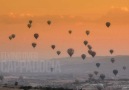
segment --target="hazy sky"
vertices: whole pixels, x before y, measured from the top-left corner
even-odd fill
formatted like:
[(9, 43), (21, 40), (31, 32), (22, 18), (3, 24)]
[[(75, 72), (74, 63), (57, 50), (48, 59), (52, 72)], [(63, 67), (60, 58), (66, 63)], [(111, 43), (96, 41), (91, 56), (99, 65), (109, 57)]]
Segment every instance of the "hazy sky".
[[(83, 44), (84, 39), (89, 41), (89, 42), (93, 47), (93, 48), (97, 53), (97, 55), (109, 55), (108, 49), (114, 49), (115, 51), (114, 55), (128, 55), (129, 53), (129, 47), (128, 49), (129, 41), (129, 36), (128, 38), (129, 30), (129, 0), (0, 0), (0, 28), (1, 32), (0, 34), (1, 38), (0, 39), (1, 43), (0, 46), (1, 52), (32, 52), (38, 52), (42, 54), (43, 58), (53, 58), (57, 57), (56, 52), (56, 50), (61, 50), (62, 52), (60, 57), (65, 56), (67, 56), (66, 52), (68, 48), (73, 47), (75, 50), (75, 56), (79, 56), (83, 53), (86, 53), (88, 57), (87, 50), (87, 49)], [(27, 24), (29, 19), (33, 19), (33, 24), (31, 30), (27, 29)], [(16, 34), (16, 38), (14, 40), (10, 41), (8, 38), (8, 36), (13, 33)], [(34, 40), (33, 35), (35, 33), (39, 33), (40, 36), (38, 40)], [(37, 43), (37, 48), (33, 49), (31, 46), (32, 41)], [(57, 47), (55, 51), (51, 50), (50, 46), (54, 43)], [(111, 27), (109, 28), (106, 27), (105, 24), (108, 21), (112, 22), (111, 23)], [(87, 37), (85, 33), (86, 30), (90, 30), (91, 32), (90, 36)], [(52, 22), (51, 26), (46, 25), (47, 20), (51, 20)], [(71, 36), (70, 34), (69, 36), (68, 31), (70, 28), (73, 32)]]

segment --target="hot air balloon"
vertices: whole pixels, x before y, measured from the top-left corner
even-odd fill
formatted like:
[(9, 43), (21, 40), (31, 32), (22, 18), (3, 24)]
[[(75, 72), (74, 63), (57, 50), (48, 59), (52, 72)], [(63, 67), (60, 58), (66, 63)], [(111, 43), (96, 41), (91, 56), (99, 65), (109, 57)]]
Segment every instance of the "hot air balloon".
[(48, 25), (51, 25), (51, 21), (49, 19), (47, 22)]
[(51, 45), (51, 48), (54, 49), (55, 49), (56, 46), (55, 45)]
[(118, 70), (113, 70), (113, 74), (116, 76), (118, 74)]
[(29, 27), (27, 28), (31, 28), (31, 24), (26, 25)]
[(67, 54), (68, 53), (71, 58), (74, 53), (74, 49), (70, 48), (67, 50)]
[(10, 35), (13, 37), (11, 38), (15, 38), (16, 35), (14, 34)]
[(34, 42), (32, 44), (33, 48), (35, 48), (37, 44)]
[(95, 57), (96, 53), (95, 51), (92, 51), (91, 56), (94, 57)]
[(106, 22), (106, 26), (109, 27), (110, 27), (111, 23), (110, 25), (110, 22)]
[(104, 80), (106, 76), (104, 74), (100, 74), (100, 78), (103, 80)]
[(54, 69), (53, 67), (50, 68), (51, 70), (52, 73)]
[(57, 54), (60, 55), (61, 53), (61, 51), (57, 51)]
[(86, 34), (89, 35), (90, 33), (89, 29), (88, 31), (87, 29)]
[(100, 67), (100, 63), (96, 63), (96, 67), (99, 68)]
[(85, 46), (88, 44), (88, 41), (84, 40), (86, 41), (83, 42)]
[(29, 20), (29, 24), (32, 24), (32, 20)]
[(94, 71), (94, 74), (97, 75), (98, 75), (99, 72), (98, 71)]
[(39, 35), (40, 34), (35, 33), (34, 35), (35, 39), (38, 39)]
[(72, 32), (72, 30), (67, 31), (69, 32), (70, 35)]
[(89, 55), (93, 54), (92, 53), (92, 50), (88, 50)]
[(92, 48), (92, 46), (91, 45), (87, 45), (88, 49), (91, 50)]
[(126, 70), (126, 66), (123, 66), (123, 70)]
[(110, 53), (113, 54), (114, 50), (112, 49), (111, 48)]
[(9, 36), (9, 39), (12, 40), (12, 36)]
[(114, 63), (115, 62), (115, 58), (111, 58), (111, 62)]
[(83, 54), (81, 56), (83, 60), (87, 57), (85, 56), (87, 55)]

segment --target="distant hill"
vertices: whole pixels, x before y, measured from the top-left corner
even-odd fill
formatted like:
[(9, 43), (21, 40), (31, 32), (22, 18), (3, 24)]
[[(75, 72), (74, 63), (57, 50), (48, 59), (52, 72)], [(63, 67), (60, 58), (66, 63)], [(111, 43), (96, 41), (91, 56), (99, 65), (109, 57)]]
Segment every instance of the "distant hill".
[[(129, 56), (100, 56), (93, 58), (89, 57), (84, 60), (81, 59), (83, 58), (78, 57), (68, 58), (52, 59), (53, 60), (60, 61), (61, 73), (67, 74), (70, 73), (76, 76), (76, 75), (83, 76), (88, 74), (89, 73), (93, 73), (95, 71), (99, 71), (100, 74), (103, 73), (107, 75), (107, 77), (114, 77), (114, 74), (112, 73), (114, 69), (115, 69), (119, 70), (118, 77), (121, 78), (129, 78), (128, 75), (129, 77)], [(96, 67), (96, 63), (100, 63), (101, 64), (99, 68)], [(111, 58), (115, 58), (115, 62), (113, 63), (111, 62)], [(126, 66), (126, 70), (123, 70), (123, 66)]]
[[(43, 60), (35, 61), (35, 62), (40, 64), (42, 61), (44, 65), (43, 68), (44, 70), (44, 66), (47, 66), (47, 70), (49, 70), (49, 72), (43, 71), (45, 72), (37, 72), (33, 73), (28, 71), (21, 73), (15, 72), (17, 73), (9, 72), (11, 73), (6, 73), (6, 75), (10, 75), (19, 76), (22, 74), (22, 76), (38, 78), (48, 79), (59, 78), (77, 78), (87, 78), (87, 76), (89, 73), (93, 73), (94, 71), (98, 71), (100, 75), (102, 73), (106, 75), (107, 78), (111, 78), (115, 77), (116, 78), (113, 73), (113, 70), (116, 69), (119, 71), (117, 78), (129, 78), (129, 56), (98, 56), (94, 58), (90, 57), (88, 57), (84, 60), (81, 59), (83, 58), (78, 57), (74, 57), (70, 58), (70, 57), (65, 58), (61, 58), (46, 60), (45, 61)], [(58, 67), (57, 67), (51, 63), (52, 64), (46, 65), (49, 64), (45, 62), (56, 62), (58, 63)], [(96, 63), (100, 63), (101, 64), (99, 68), (96, 67)], [(111, 58), (115, 58), (115, 62), (113, 63), (111, 62)], [(60, 72), (55, 70), (55, 67), (60, 70)], [(123, 66), (126, 66), (126, 70), (123, 70)], [(31, 69), (33, 68), (31, 67), (30, 67)], [(17, 61), (12, 61), (15, 62)], [(21, 62), (20, 64), (22, 64)], [(37, 65), (38, 67), (38, 64)]]

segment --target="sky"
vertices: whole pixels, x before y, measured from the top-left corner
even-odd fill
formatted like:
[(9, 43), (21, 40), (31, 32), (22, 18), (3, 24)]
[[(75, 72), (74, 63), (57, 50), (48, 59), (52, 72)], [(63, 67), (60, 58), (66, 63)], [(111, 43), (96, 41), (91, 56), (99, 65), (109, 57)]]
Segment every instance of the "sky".
[[(74, 56), (79, 56), (84, 53), (88, 56), (87, 49), (88, 48), (83, 45), (83, 41), (85, 40), (89, 41), (89, 43), (97, 53), (98, 56), (103, 56), (110, 55), (109, 51), (110, 49), (114, 49), (114, 55), (129, 55), (129, 48), (128, 50), (129, 38), (128, 36), (129, 32), (129, 0), (0, 0), (0, 28), (1, 32), (0, 34), (1, 38), (0, 39), (1, 43), (0, 46), (1, 52), (38, 52), (41, 58), (47, 58), (68, 57), (67, 52), (66, 52), (68, 48), (74, 48), (75, 52)], [(16, 38), (15, 39), (10, 41), (8, 38), (10, 34), (16, 34)], [(29, 20), (33, 20), (32, 27), (31, 29), (28, 29), (27, 25)], [(38, 33), (40, 35), (38, 39), (39, 40), (35, 40), (33, 36), (34, 33)], [(37, 47), (34, 49), (31, 45), (32, 41), (37, 43)], [(111, 25), (108, 29), (105, 24), (107, 21), (111, 22)], [(53, 44), (57, 45), (56, 46), (56, 49), (53, 51), (50, 46)], [(56, 53), (57, 49), (61, 51), (61, 55), (57, 57)], [(52, 21), (52, 24), (50, 26), (46, 23), (48, 19)], [(91, 32), (89, 36), (86, 35), (84, 31), (88, 30)], [(68, 34), (68, 30), (72, 30), (72, 34), (70, 35)]]

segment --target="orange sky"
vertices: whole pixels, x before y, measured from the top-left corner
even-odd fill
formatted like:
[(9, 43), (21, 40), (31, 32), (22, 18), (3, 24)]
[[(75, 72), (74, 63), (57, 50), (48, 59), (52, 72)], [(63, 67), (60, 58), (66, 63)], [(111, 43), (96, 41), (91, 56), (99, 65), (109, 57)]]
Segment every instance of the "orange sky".
[[(41, 55), (45, 58), (54, 58), (58, 56), (55, 54), (56, 50), (61, 50), (62, 52), (61, 57), (67, 56), (66, 52), (67, 48), (72, 47), (75, 49), (75, 56), (79, 56), (83, 53), (87, 53), (87, 49), (83, 44), (83, 40), (88, 40), (93, 47), (93, 48), (97, 53), (97, 55), (109, 55), (108, 50), (113, 48), (116, 52), (115, 51), (114, 55), (128, 55), (129, 53), (128, 44), (129, 46), (129, 36), (128, 38), (129, 30), (129, 0), (78, 0), (80, 1), (74, 0), (0, 0), (0, 28), (1, 32), (0, 34), (1, 38), (0, 39), (1, 43), (0, 48), (1, 48), (1, 52), (9, 52), (13, 51), (18, 52), (40, 52), (40, 56)], [(27, 24), (29, 19), (33, 19), (33, 25), (30, 31), (27, 27)], [(10, 41), (8, 40), (8, 36), (13, 33), (17, 35), (16, 36), (15, 40)], [(34, 40), (33, 35), (35, 33), (39, 33), (40, 36), (38, 40)], [(38, 46), (34, 50), (31, 46), (32, 41), (33, 42), (37, 42)], [(111, 27), (109, 28), (108, 29), (105, 25), (106, 20), (111, 22)], [(50, 47), (52, 45), (50, 44), (55, 44), (57, 47), (55, 51), (52, 51)], [(50, 19), (52, 21), (52, 25), (50, 26), (46, 25), (46, 21)], [(87, 29), (91, 31), (91, 35), (87, 37), (85, 33)], [(73, 30), (72, 36), (67, 33), (69, 29)]]

